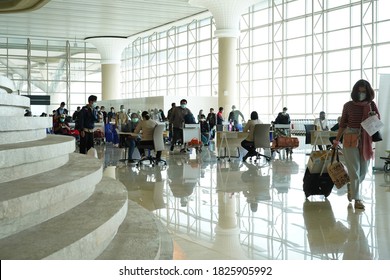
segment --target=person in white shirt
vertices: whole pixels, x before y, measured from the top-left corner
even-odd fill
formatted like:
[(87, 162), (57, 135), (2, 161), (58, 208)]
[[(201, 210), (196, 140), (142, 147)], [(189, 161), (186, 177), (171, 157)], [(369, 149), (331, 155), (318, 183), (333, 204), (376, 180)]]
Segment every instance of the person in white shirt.
[[(324, 111), (321, 111), (319, 115), (319, 118), (316, 118), (314, 121), (314, 125), (316, 126), (316, 130), (319, 131), (328, 131), (329, 129), (328, 124), (328, 120), (326, 119), (326, 115)], [(318, 145), (318, 147), (320, 150), (324, 150), (323, 149), (322, 145)]]

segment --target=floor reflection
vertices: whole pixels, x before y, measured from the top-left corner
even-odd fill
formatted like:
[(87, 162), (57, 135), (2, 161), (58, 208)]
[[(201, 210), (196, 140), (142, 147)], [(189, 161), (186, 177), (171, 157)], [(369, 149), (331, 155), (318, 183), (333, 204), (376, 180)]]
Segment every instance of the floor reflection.
[(107, 144), (101, 151), (107, 173), (114, 174), (128, 189), (130, 198), (154, 213), (171, 232), (175, 242), (176, 258), (185, 259), (259, 259), (282, 260), (343, 259), (390, 259), (389, 223), (390, 219), (390, 179), (383, 172), (370, 173), (363, 183), (362, 192), (366, 207), (365, 211), (355, 211), (347, 201), (345, 188), (338, 189), (334, 188), (332, 194), (326, 199), (322, 196), (310, 196), (307, 200), (302, 189), (302, 180), (308, 158), (305, 151), (295, 151), (292, 159), (277, 158), (268, 163), (262, 160), (258, 163), (244, 163), (238, 159), (230, 160), (224, 159), (217, 160), (213, 150), (204, 149), (200, 155), (194, 152), (187, 154), (162, 154), (169, 164), (165, 167), (157, 166), (153, 167), (147, 166), (138, 167), (119, 162), (122, 151)]

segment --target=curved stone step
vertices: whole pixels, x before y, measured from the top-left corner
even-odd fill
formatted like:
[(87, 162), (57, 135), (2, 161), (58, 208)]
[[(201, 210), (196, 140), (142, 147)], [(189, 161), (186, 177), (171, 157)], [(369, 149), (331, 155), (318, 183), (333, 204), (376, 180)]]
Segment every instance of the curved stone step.
[(32, 176), (0, 184), (0, 238), (5, 237), (38, 224), (67, 211), (90, 197), (94, 191), (95, 185), (99, 183), (102, 177), (102, 164), (99, 160), (79, 154), (73, 153), (69, 155), (69, 161), (64, 165), (59, 168)]
[(129, 200), (127, 215), (121, 226), (119, 227), (118, 232), (113, 240), (107, 248), (97, 259), (102, 260), (171, 260), (173, 257), (173, 244), (172, 239), (168, 231), (154, 215), (154, 214), (139, 205), (135, 202)]
[(0, 116), (24, 116), (25, 110), (26, 109), (30, 107), (30, 100), (28, 97), (12, 94), (0, 94)]
[(17, 259), (94, 259), (101, 254), (114, 237), (127, 212), (128, 204), (126, 188), (120, 182), (104, 176), (101, 181), (96, 187), (95, 191), (92, 196), (82, 203), (63, 214), (49, 220), (26, 230), (8, 237), (0, 239), (0, 259), (4, 260)]
[(30, 176), (58, 168), (67, 162), (69, 153), (73, 153), (75, 150), (75, 138), (70, 136), (48, 135), (43, 139), (20, 143), (13, 143), (0, 145), (0, 183), (11, 181), (18, 178)]
[(46, 117), (25, 117), (23, 115), (19, 116), (8, 117), (4, 116), (0, 116), (0, 131), (1, 135), (0, 141), (0, 145), (5, 144), (24, 142), (37, 140), (45, 138), (47, 136), (46, 132), (46, 128), (51, 128), (53, 124), (52, 118)]

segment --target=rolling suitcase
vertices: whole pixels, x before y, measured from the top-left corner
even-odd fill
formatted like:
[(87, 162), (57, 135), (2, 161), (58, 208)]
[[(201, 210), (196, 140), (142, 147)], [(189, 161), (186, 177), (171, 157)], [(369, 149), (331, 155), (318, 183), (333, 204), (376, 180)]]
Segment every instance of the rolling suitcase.
[(309, 169), (307, 167), (306, 169), (303, 180), (303, 190), (307, 199), (310, 195), (323, 195), (327, 198), (330, 194), (334, 185), (334, 184), (328, 173), (310, 173)]

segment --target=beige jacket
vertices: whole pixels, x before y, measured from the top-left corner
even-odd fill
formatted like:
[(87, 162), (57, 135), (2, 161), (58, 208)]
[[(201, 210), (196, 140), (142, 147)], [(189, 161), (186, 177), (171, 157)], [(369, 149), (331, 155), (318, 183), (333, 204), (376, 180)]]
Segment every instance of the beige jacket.
[(262, 124), (262, 122), (258, 119), (256, 120), (250, 120), (248, 121), (243, 129), (243, 132), (247, 132), (249, 133), (246, 139), (247, 141), (254, 142), (254, 129), (256, 124)]

